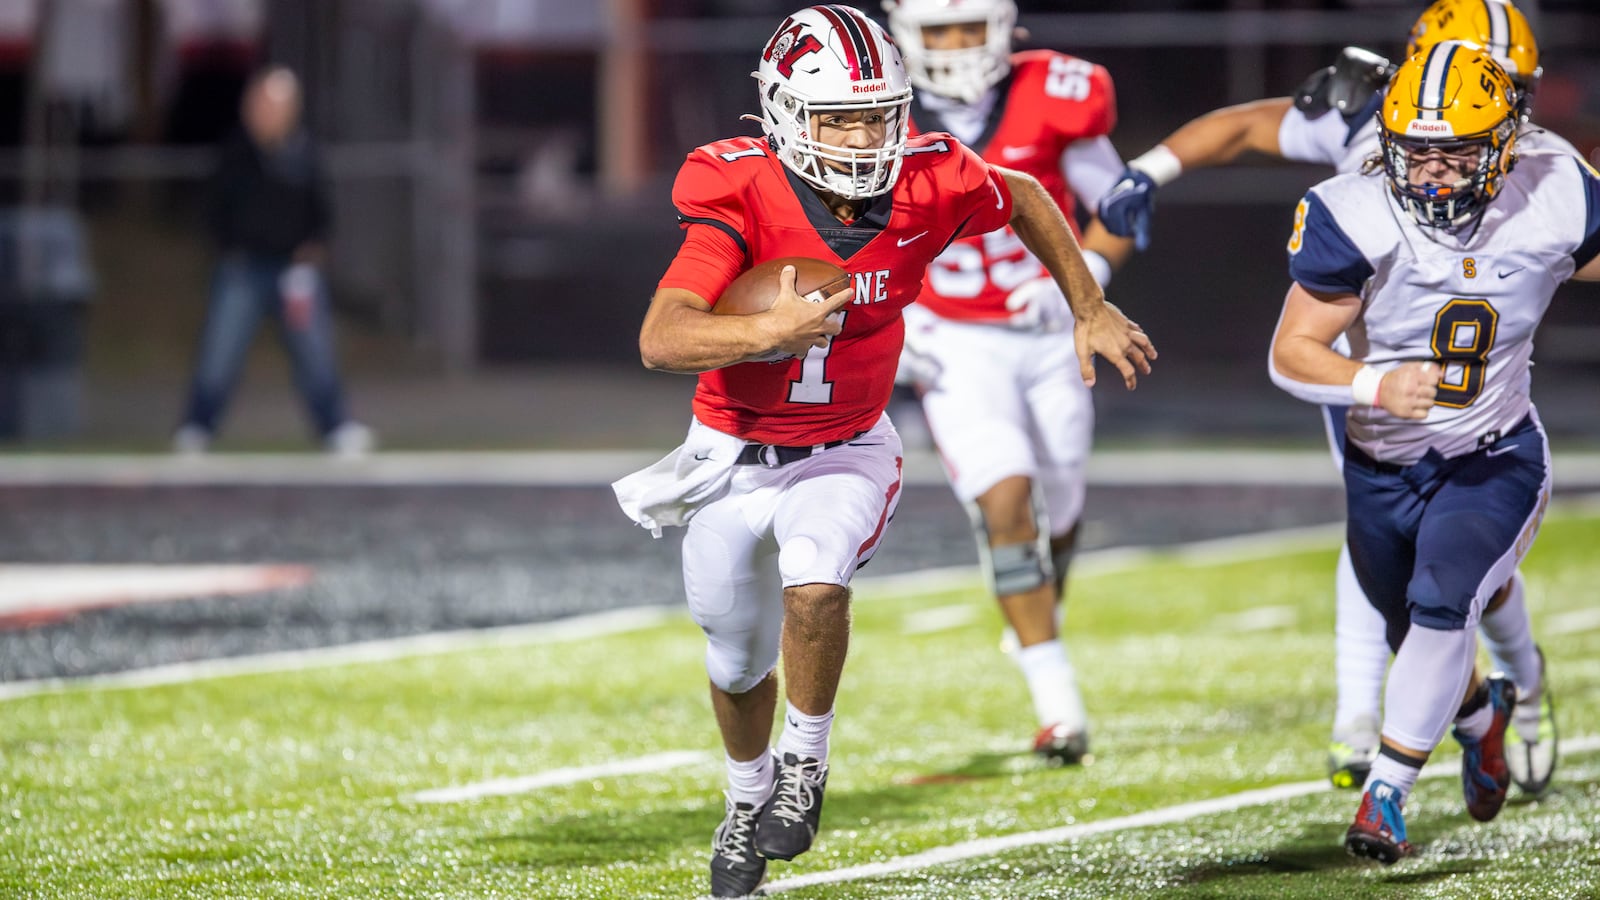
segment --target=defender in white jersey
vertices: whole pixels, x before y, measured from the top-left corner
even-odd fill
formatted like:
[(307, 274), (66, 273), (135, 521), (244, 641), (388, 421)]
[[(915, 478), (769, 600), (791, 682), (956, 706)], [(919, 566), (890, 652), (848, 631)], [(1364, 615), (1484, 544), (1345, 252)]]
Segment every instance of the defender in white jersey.
[[(952, 489), (968, 510), (992, 592), (1015, 638), (1014, 658), (1028, 685), (1036, 721), (1033, 750), (1051, 762), (1076, 763), (1087, 751), (1087, 715), (1059, 628), (1062, 593), (1084, 503), (1094, 416), (1090, 392), (1073, 370), (1073, 322), (1066, 301), (1042, 264), (1026, 250), (1016, 232), (1008, 228), (954, 241), (929, 267), (919, 302), (905, 310), (906, 332), (901, 376), (913, 381)], [(1012, 0), (887, 0), (888, 25), (905, 54), (915, 93), (912, 106), (913, 129), (951, 132), (994, 165), (1029, 172), (1043, 183), (1070, 222), (1076, 197), (1096, 198), (1113, 184), (1124, 167), (1108, 137), (1116, 117), (1113, 83), (1104, 67), (1054, 51), (1011, 52), (1017, 10)], [(1111, 236), (1093, 220), (1083, 234), (1083, 257), (1101, 287), (1131, 251), (1131, 241)]]
[[(1382, 173), (1340, 175), (1313, 188), (1298, 206), (1289, 250), (1292, 284), (1272, 346), (1271, 369), (1276, 384), (1308, 402), (1349, 405), (1346, 433), (1347, 540), (1356, 575), (1371, 604), (1382, 613), (1395, 659), (1387, 683), (1381, 748), (1365, 783), (1361, 806), (1344, 842), (1351, 853), (1390, 863), (1409, 853), (1402, 808), (1422, 766), (1450, 724), (1463, 749), (1462, 784), (1468, 812), (1482, 822), (1497, 816), (1510, 781), (1504, 743), (1517, 693), (1511, 678), (1477, 674), (1475, 629), (1488, 601), (1507, 584), (1537, 533), (1551, 485), (1548, 443), (1529, 395), (1532, 337), (1558, 285), (1567, 279), (1600, 280), (1600, 176), (1579, 157), (1545, 148), (1519, 152), (1516, 91), (1504, 70), (1476, 45), (1445, 41), (1402, 64), (1386, 91), (1380, 112)], [(1341, 334), (1350, 340), (1348, 357), (1332, 347)]]
[[(1328, 165), (1343, 173), (1357, 172), (1378, 155), (1379, 141), (1376, 113), (1395, 65), (1367, 50), (1346, 47), (1335, 64), (1313, 74), (1291, 97), (1266, 99), (1217, 110), (1189, 122), (1132, 162), (1120, 181), (1099, 203), (1101, 219), (1112, 233), (1135, 236), (1140, 247), (1147, 245), (1156, 189), (1188, 170), (1230, 164), (1247, 151), (1299, 162)], [(1390, 655), (1381, 620), (1356, 583), (1347, 548), (1342, 548), (1336, 574), (1336, 707), (1328, 755), (1328, 772), (1335, 787), (1359, 788), (1377, 752), (1381, 691)], [(1521, 689), (1510, 754), (1515, 782), (1525, 793), (1538, 794), (1548, 786), (1556, 761), (1557, 738), (1553, 707), (1543, 679), (1543, 658), (1533, 642), (1519, 576), (1491, 603), (1482, 620), (1482, 637), (1498, 667), (1510, 673)], [(1543, 148), (1576, 154), (1569, 142), (1529, 123), (1531, 98), (1541, 73), (1536, 42), (1523, 14), (1505, 0), (1437, 0), (1418, 19), (1411, 29), (1405, 56), (1412, 57), (1445, 40), (1464, 40), (1486, 48), (1512, 79), (1517, 91), (1520, 151)], [(1324, 424), (1336, 466), (1342, 466), (1345, 410), (1341, 404), (1324, 407)], [(1335, 349), (1349, 353), (1342, 336)]]

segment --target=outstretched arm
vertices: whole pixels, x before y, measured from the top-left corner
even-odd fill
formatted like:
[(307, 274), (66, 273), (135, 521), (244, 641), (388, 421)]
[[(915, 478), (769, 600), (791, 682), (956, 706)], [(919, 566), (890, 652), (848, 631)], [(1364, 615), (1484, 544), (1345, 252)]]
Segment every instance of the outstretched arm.
[(1011, 223), (1024, 245), (1043, 263), (1065, 295), (1074, 316), (1076, 347), (1085, 384), (1094, 385), (1093, 355), (1102, 355), (1119, 369), (1129, 390), (1137, 386), (1137, 374), (1148, 374), (1156, 352), (1148, 336), (1113, 305), (1105, 301), (1104, 294), (1084, 262), (1080, 248), (1062, 212), (1044, 187), (1032, 175), (1000, 168), (1014, 201)]
[[(1158, 146), (1164, 146), (1176, 157), (1183, 170), (1225, 165), (1233, 162), (1247, 150), (1273, 156), (1281, 155), (1278, 136), (1283, 119), (1293, 104), (1292, 98), (1280, 97), (1260, 100), (1214, 110), (1186, 123), (1163, 140)], [(1138, 159), (1129, 164), (1137, 169)]]
[(1278, 135), (1285, 115), (1293, 107), (1293, 99), (1281, 96), (1218, 109), (1191, 120), (1144, 154), (1130, 161), (1121, 179), (1098, 201), (1098, 215), (1111, 235), (1133, 238), (1139, 250), (1147, 247), (1156, 189), (1177, 179), (1185, 170), (1231, 164), (1248, 150), (1272, 156), (1282, 156)]

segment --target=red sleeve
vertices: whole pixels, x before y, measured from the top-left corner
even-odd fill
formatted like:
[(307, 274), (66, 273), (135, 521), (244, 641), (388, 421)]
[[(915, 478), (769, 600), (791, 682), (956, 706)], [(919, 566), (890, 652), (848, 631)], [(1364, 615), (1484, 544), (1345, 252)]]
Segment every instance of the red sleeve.
[(685, 240), (657, 287), (686, 289), (713, 304), (744, 267), (748, 249), (743, 236), (745, 217), (743, 200), (726, 178), (715, 160), (702, 149), (692, 152), (679, 171), (672, 193), (674, 205), (678, 212), (680, 225), (685, 231)]
[(958, 238), (988, 233), (1007, 225), (1011, 219), (1013, 202), (1009, 188), (1000, 172), (964, 145), (954, 143), (957, 148), (955, 169), (961, 185), (958, 189), (963, 205), (956, 219), (962, 223), (956, 235)]
[(1115, 127), (1117, 118), (1115, 92), (1113, 81), (1108, 70), (1099, 65), (1095, 65), (1090, 75), (1090, 92), (1084, 103), (1086, 118), (1086, 137), (1109, 135)]

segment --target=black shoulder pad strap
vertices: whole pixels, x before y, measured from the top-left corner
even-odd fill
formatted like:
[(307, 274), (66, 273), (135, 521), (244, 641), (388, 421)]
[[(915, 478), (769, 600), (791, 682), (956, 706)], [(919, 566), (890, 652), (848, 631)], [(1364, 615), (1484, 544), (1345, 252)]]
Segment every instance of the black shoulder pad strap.
[(1331, 110), (1336, 110), (1342, 116), (1348, 117), (1363, 108), (1375, 93), (1386, 85), (1395, 68), (1387, 59), (1359, 47), (1346, 47), (1341, 52), (1334, 65), (1319, 70), (1311, 75), (1295, 93), (1295, 107), (1309, 118), (1316, 118)]

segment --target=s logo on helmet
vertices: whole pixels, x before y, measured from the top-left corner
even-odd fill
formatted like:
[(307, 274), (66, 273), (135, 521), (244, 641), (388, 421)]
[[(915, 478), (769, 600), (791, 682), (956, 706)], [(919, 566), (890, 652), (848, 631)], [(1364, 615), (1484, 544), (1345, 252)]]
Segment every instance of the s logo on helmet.
[(795, 66), (802, 57), (823, 50), (822, 45), (815, 36), (802, 32), (802, 25), (794, 25), (786, 29), (781, 29), (776, 33), (763, 54), (763, 60), (770, 61), (775, 57), (779, 58), (776, 69), (785, 78), (792, 78)]

